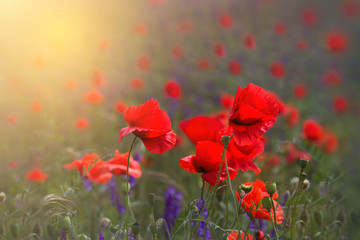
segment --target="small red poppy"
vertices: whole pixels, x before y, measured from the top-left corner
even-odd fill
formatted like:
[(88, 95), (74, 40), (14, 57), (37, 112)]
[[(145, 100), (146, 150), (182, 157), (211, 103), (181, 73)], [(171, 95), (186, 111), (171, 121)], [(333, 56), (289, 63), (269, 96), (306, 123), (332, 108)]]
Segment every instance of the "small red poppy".
[(241, 66), (239, 62), (235, 60), (233, 60), (229, 62), (228, 66), (230, 73), (232, 73), (234, 75), (238, 75), (241, 71)]
[(238, 232), (234, 232), (230, 233), (227, 237), (227, 240), (252, 240), (254, 239), (252, 235), (248, 233), (247, 234), (243, 232), (241, 234), (240, 232), (240, 237)]
[(226, 93), (222, 93), (220, 97), (221, 105), (225, 108), (231, 108), (234, 102), (234, 96)]
[(285, 74), (285, 70), (283, 65), (282, 64), (278, 62), (274, 62), (270, 67), (270, 70), (273, 76), (277, 78), (283, 78)]
[(233, 21), (231, 16), (228, 14), (222, 14), (219, 18), (219, 19), (221, 26), (223, 26), (225, 28), (229, 28), (233, 25)]
[(7, 116), (7, 119), (6, 119), (8, 123), (12, 124), (16, 124), (18, 121), (17, 117), (13, 115), (11, 115)]
[(332, 51), (333, 52), (341, 52), (345, 50), (346, 50), (348, 43), (347, 37), (342, 33), (337, 32), (333, 32), (333, 33), (328, 34), (327, 38), (327, 42), (326, 42), (328, 50)]
[(304, 50), (308, 48), (308, 42), (304, 40), (298, 40), (296, 44), (297, 48), (301, 50)]
[(295, 97), (299, 99), (300, 99), (304, 98), (307, 94), (307, 87), (306, 89), (305, 85), (301, 84), (297, 84), (294, 88), (294, 91), (293, 92)]
[(315, 24), (317, 20), (317, 16), (315, 11), (311, 9), (307, 9), (302, 12), (302, 19), (305, 24), (309, 25), (313, 25)]
[(342, 11), (345, 17), (352, 18), (357, 16), (359, 12), (359, 4), (354, 0), (347, 0), (349, 1), (344, 1), (342, 4)]
[(174, 99), (180, 99), (182, 94), (181, 88), (179, 84), (174, 80), (171, 79), (167, 81), (164, 86), (164, 89), (167, 96)]
[(151, 62), (149, 57), (144, 55), (140, 57), (139, 57), (137, 61), (139, 69), (143, 71), (147, 71), (151, 70)]
[(214, 52), (216, 56), (221, 57), (225, 56), (226, 51), (225, 50), (224, 46), (220, 43), (217, 43), (214, 48)]
[(323, 137), (324, 131), (322, 126), (315, 121), (313, 120), (305, 120), (303, 124), (303, 138), (313, 142), (317, 142), (321, 140)]
[(92, 90), (88, 92), (84, 95), (84, 100), (89, 103), (95, 104), (99, 104), (103, 102), (103, 95), (98, 90), (94, 89), (95, 90)]
[(280, 22), (278, 22), (275, 26), (275, 32), (280, 35), (284, 34), (286, 31), (286, 29), (285, 24), (284, 24)]
[(36, 168), (31, 171), (27, 173), (27, 176), (26, 174), (28, 180), (34, 182), (44, 183), (45, 182), (47, 178), (47, 174), (43, 173), (42, 169)]
[(179, 46), (174, 46), (172, 50), (172, 54), (175, 59), (179, 59), (183, 57), (183, 49)]
[(78, 119), (75, 123), (75, 127), (79, 129), (85, 129), (89, 127), (89, 121), (85, 118), (82, 118)]
[(333, 70), (331, 70), (324, 74), (324, 75), (322, 79), (323, 82), (327, 85), (337, 85), (341, 82), (341, 78), (337, 71)]
[(127, 106), (124, 102), (120, 101), (116, 101), (114, 105), (117, 112), (121, 114), (126, 110)]
[(129, 125), (129, 127), (126, 127), (120, 130), (120, 135), (119, 142), (121, 142), (123, 136), (127, 135), (131, 133), (140, 138), (144, 144), (147, 150), (154, 153), (160, 154), (164, 153), (173, 148), (176, 142), (176, 135), (171, 129), (171, 122), (169, 117), (165, 111), (160, 109), (158, 102), (154, 99), (152, 99), (139, 106), (130, 106), (124, 113), (124, 119)]
[(37, 112), (41, 111), (42, 110), (42, 106), (40, 102), (39, 101), (35, 101), (35, 103), (34, 101), (31, 107), (32, 111)]
[(254, 37), (252, 37), (254, 36), (249, 34), (245, 36), (244, 41), (245, 47), (249, 49), (254, 49), (256, 46), (256, 42)]
[(348, 109), (348, 101), (345, 97), (341, 96), (337, 96), (334, 100), (333, 102), (333, 106), (336, 112), (337, 111), (339, 113), (343, 113), (347, 111)]
[(262, 88), (251, 83), (247, 87), (243, 89), (239, 86), (234, 102), (234, 104), (229, 119), (229, 126), (234, 130), (234, 140), (239, 146), (250, 145), (255, 141), (269, 129), (273, 126), (277, 118), (279, 107), (277, 102)]
[(142, 79), (138, 77), (137, 78), (133, 78), (130, 82), (129, 84), (130, 86), (131, 87), (135, 89), (139, 89), (143, 88), (145, 84), (143, 79)]
[[(107, 165), (107, 169), (112, 173), (116, 175), (126, 175), (127, 169), (127, 158), (128, 160), (129, 153), (120, 154), (120, 153), (117, 149), (115, 152), (114, 158), (111, 159), (105, 162)], [(137, 178), (141, 177), (142, 173), (140, 168), (140, 164), (136, 161), (134, 160), (132, 156), (130, 156), (129, 165), (129, 175)]]
[(285, 107), (287, 108), (286, 119), (287, 124), (289, 127), (293, 127), (298, 123), (300, 116), (298, 109), (294, 106), (290, 104)]

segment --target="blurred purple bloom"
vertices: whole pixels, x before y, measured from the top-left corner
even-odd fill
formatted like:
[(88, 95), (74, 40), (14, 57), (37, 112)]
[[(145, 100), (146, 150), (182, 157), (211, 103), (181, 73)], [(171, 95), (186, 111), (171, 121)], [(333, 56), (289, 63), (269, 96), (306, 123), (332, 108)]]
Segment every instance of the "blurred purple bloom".
[(91, 191), (92, 189), (92, 185), (90, 181), (85, 177), (83, 177), (83, 187), (84, 187), (86, 191)]
[(176, 191), (176, 190), (171, 184), (164, 193), (165, 197), (165, 202), (164, 215), (163, 217), (168, 225), (170, 232), (171, 230), (177, 217), (179, 216), (181, 208), (182, 194), (180, 191)]
[(66, 233), (63, 229), (61, 232), (61, 240), (66, 240)]
[(122, 203), (121, 203), (119, 194), (117, 190), (116, 189), (116, 181), (114, 177), (113, 177), (106, 186), (107, 189), (109, 190), (111, 202), (113, 206), (115, 206), (119, 214), (124, 214), (125, 212), (125, 208)]
[[(205, 221), (201, 221), (199, 225), (198, 232), (198, 236), (200, 237), (204, 237), (205, 233)], [(210, 226), (208, 222), (206, 228), (206, 238), (210, 238), (212, 237), (209, 228), (210, 230)], [(208, 209), (206, 208), (205, 207), (202, 213), (203, 218), (204, 216), (204, 220), (207, 220), (207, 217)], [(199, 210), (201, 209), (203, 205), (203, 201), (201, 199), (200, 201), (196, 203), (196, 207), (197, 206)]]
[(104, 240), (104, 237), (102, 233), (100, 233), (99, 240)]

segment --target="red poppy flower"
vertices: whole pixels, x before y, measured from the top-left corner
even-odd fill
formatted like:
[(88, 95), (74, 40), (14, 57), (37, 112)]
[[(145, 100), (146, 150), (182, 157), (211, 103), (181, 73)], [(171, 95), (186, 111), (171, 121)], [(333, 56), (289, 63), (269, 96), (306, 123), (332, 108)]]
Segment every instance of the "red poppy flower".
[(148, 31), (148, 29), (146, 25), (142, 23), (140, 23), (136, 25), (133, 30), (136, 34), (141, 35), (146, 35)]
[(345, 16), (349, 18), (351, 18), (357, 16), (359, 12), (359, 6), (357, 2), (353, 0), (349, 0), (342, 3), (342, 11)]
[[(187, 156), (187, 157), (180, 159), (179, 166), (185, 170), (191, 173), (202, 173), (201, 177), (212, 186), (215, 186), (220, 168), (221, 159), (224, 147), (219, 143), (208, 141), (199, 141), (196, 146), (196, 155)], [(224, 162), (222, 168), (221, 175), (220, 173), (219, 183), (226, 179), (227, 179), (227, 175)], [(230, 178), (234, 179), (237, 174), (237, 171), (230, 167), (228, 167)], [(226, 157), (227, 162), (231, 157), (230, 153), (227, 150)]]
[(130, 81), (129, 85), (131, 85), (129, 86), (135, 89), (139, 89), (143, 88), (145, 84), (143, 79), (139, 78), (134, 78)]
[(337, 32), (333, 32), (335, 33), (330, 33), (327, 37), (327, 47), (330, 51), (335, 52), (341, 52), (347, 49), (347, 38), (344, 34)]
[(65, 88), (66, 87), (68, 89), (76, 89), (77, 87), (77, 83), (75, 81), (71, 80), (67, 81)]
[(304, 98), (307, 94), (307, 87), (306, 89), (305, 85), (301, 84), (297, 84), (294, 88), (294, 91), (293, 92), (295, 97), (299, 99), (300, 99)]
[(94, 89), (95, 90), (92, 90), (88, 92), (84, 95), (84, 100), (89, 103), (95, 104), (99, 104), (103, 102), (103, 96), (98, 90)]
[(334, 152), (337, 148), (338, 144), (338, 140), (336, 135), (333, 133), (329, 131), (326, 131), (324, 135), (324, 136), (323, 140), (321, 144), (323, 149), (325, 153), (330, 154)]
[(339, 74), (335, 70), (331, 70), (329, 71), (323, 76), (322, 80), (325, 84), (330, 85), (337, 85), (341, 82), (341, 78)]
[(194, 31), (194, 27), (192, 23), (187, 21), (182, 21), (184, 22), (180, 22), (177, 26), (177, 30), (180, 32), (187, 33)]
[(7, 122), (11, 124), (16, 124), (18, 121), (17, 117), (13, 115), (9, 115), (7, 118)]
[(285, 74), (285, 70), (282, 64), (278, 62), (274, 62), (270, 67), (271, 72), (274, 77), (279, 78), (283, 78)]
[(304, 23), (308, 25), (312, 25), (316, 23), (317, 19), (317, 16), (315, 11), (311, 9), (307, 9), (302, 12), (302, 19)]
[(286, 162), (290, 164), (292, 164), (299, 160), (301, 158), (308, 159), (306, 160), (311, 161), (311, 156), (308, 154), (299, 150), (293, 143), (288, 143), (284, 145), (284, 148), (286, 152), (285, 157)]
[(101, 161), (101, 160), (98, 154), (94, 153), (90, 154), (85, 154), (82, 159), (76, 160), (75, 159), (72, 163), (63, 165), (62, 167), (68, 170), (73, 170), (71, 169), (76, 168), (80, 174), (80, 175), (84, 176), (84, 170), (86, 174), (87, 173), (89, 169), (89, 167), (93, 167), (93, 166), (95, 163), (95, 161)]
[(152, 99), (139, 106), (130, 106), (124, 113), (124, 119), (129, 125), (129, 127), (126, 127), (120, 130), (120, 137), (119, 142), (121, 142), (123, 136), (132, 133), (136, 136), (140, 138), (144, 144), (147, 150), (151, 152), (160, 154), (164, 153), (174, 147), (176, 140), (176, 135), (171, 129), (171, 122), (169, 117), (165, 111), (160, 109), (158, 102), (154, 99)]
[(234, 140), (239, 146), (250, 145), (255, 141), (269, 129), (273, 126), (277, 118), (278, 111), (278, 104), (264, 89), (251, 83), (247, 87), (243, 89), (239, 86), (231, 113), (229, 119), (229, 126), (233, 128), (234, 134)]
[(233, 75), (238, 75), (241, 71), (241, 66), (239, 62), (235, 60), (233, 60), (229, 62), (228, 66), (230, 73), (235, 74)]
[(335, 110), (339, 113), (343, 113), (347, 111), (348, 109), (348, 101), (345, 97), (341, 96), (337, 96), (334, 100), (333, 102), (333, 106)]
[(32, 105), (31, 107), (32, 111), (37, 112), (41, 111), (42, 110), (42, 106), (40, 102), (39, 101), (35, 101)]
[(200, 61), (199, 59), (198, 65), (197, 63), (198, 68), (205, 70), (208, 70), (213, 68), (213, 64), (212, 64), (206, 59), (201, 59)]
[(220, 97), (221, 103), (221, 105), (225, 108), (231, 108), (234, 102), (234, 96), (226, 93), (222, 93)]
[(101, 41), (99, 45), (100, 45), (100, 48), (105, 49), (109, 48), (110, 46), (110, 42), (107, 40), (105, 39)]
[(121, 114), (126, 110), (127, 106), (124, 102), (120, 101), (116, 101), (114, 105), (117, 112)]
[[(108, 171), (116, 175), (126, 175), (127, 169), (127, 161), (129, 153), (120, 154), (118, 150), (117, 151), (116, 149), (114, 158), (107, 161), (106, 162)], [(137, 178), (141, 177), (142, 173), (140, 168), (140, 164), (136, 161), (134, 160), (132, 156), (130, 156), (129, 165), (129, 175)]]
[(180, 99), (182, 94), (181, 88), (179, 84), (174, 80), (171, 79), (167, 81), (164, 86), (166, 95), (171, 98), (176, 99)]
[(101, 184), (105, 184), (109, 182), (111, 179), (113, 175), (109, 170), (109, 165), (105, 162), (101, 160), (98, 160), (91, 168), (87, 173), (85, 176), (86, 178), (95, 183)]
[(174, 46), (172, 50), (172, 54), (175, 59), (179, 59), (183, 57), (183, 49), (179, 46)]
[(95, 72), (94, 70), (92, 82), (95, 87), (100, 87), (104, 85), (105, 84), (105, 80), (102, 74), (99, 70), (96, 70)]
[[(263, 209), (262, 204), (262, 198), (267, 197), (271, 196), (267, 193), (266, 188), (266, 184), (260, 180), (259, 179), (254, 182), (252, 183), (253, 182), (244, 183), (244, 185), (248, 186), (252, 185), (253, 187), (252, 191), (251, 191), (247, 194), (245, 196), (240, 204), (245, 211), (251, 211), (252, 214), (254, 218), (258, 218), (265, 219), (269, 221), (270, 221), (270, 216), (267, 210)], [(284, 218), (284, 214), (281, 205), (279, 204), (274, 200), (274, 204), (276, 208), (276, 223), (281, 224)], [(272, 198), (274, 199), (278, 198), (278, 193), (277, 191), (273, 194)], [(251, 206), (257, 206), (259, 203), (259, 207), (257, 211), (254, 211), (255, 207), (251, 210)], [(271, 217), (274, 218), (273, 212), (271, 209)], [(241, 201), (240, 200), (239, 196), (237, 191), (236, 193), (238, 197), (238, 201)]]
[(283, 102), (277, 94), (271, 91), (267, 91), (270, 96), (277, 102), (279, 111), (279, 114), (286, 114), (287, 110), (285, 103)]
[(224, 56), (226, 52), (224, 47), (221, 43), (217, 43), (214, 48), (214, 52), (216, 56), (221, 57), (223, 57)]
[(43, 173), (42, 169), (36, 168), (31, 171), (27, 173), (27, 176), (26, 174), (28, 180), (34, 182), (44, 183), (45, 182), (47, 178), (47, 174)]
[(249, 34), (247, 35), (246, 35), (244, 39), (245, 47), (249, 49), (254, 49), (256, 46), (255, 38), (251, 35)]
[(286, 32), (286, 28), (284, 24), (280, 22), (276, 24), (275, 27), (275, 32), (280, 35), (284, 34)]
[(223, 26), (225, 28), (230, 28), (232, 26), (233, 22), (232, 17), (228, 14), (222, 14), (219, 19), (221, 26)]
[(143, 71), (147, 71), (151, 70), (151, 62), (149, 57), (145, 56), (141, 56), (141, 58), (140, 56), (137, 62), (138, 63), (138, 67)]
[(227, 237), (227, 240), (252, 240), (254, 239), (252, 235), (250, 234), (245, 234), (244, 232), (240, 233), (240, 237), (238, 232), (234, 232), (230, 233)]
[(89, 122), (88, 120), (84, 118), (82, 118), (78, 119), (75, 123), (75, 127), (79, 129), (85, 129), (89, 127)]
[(313, 142), (317, 142), (321, 140), (323, 138), (324, 130), (323, 132), (323, 127), (313, 120), (305, 120), (303, 124), (303, 138)]
[(184, 134), (196, 145), (198, 141), (213, 141), (215, 142), (221, 139), (218, 139), (218, 132), (224, 127), (223, 123), (219, 120), (213, 117), (203, 116), (197, 116), (193, 118), (188, 120), (185, 120), (179, 123), (179, 127)]
[(8, 166), (12, 168), (16, 168), (19, 164), (19, 161), (17, 160), (15, 160), (10, 162), (9, 161)]
[(308, 47), (308, 43), (304, 40), (300, 40), (298, 41), (297, 41), (296, 45), (298, 49), (303, 50), (307, 49)]
[(286, 106), (287, 111), (286, 116), (286, 120), (287, 124), (289, 127), (293, 127), (298, 123), (300, 115), (298, 109), (294, 106), (289, 104), (289, 105)]

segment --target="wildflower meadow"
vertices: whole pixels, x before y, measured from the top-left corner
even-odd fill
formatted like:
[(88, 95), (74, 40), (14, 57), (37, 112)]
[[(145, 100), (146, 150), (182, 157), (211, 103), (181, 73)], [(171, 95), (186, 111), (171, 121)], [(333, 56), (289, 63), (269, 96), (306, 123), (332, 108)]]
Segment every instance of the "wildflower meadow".
[(199, 240), (341, 240), (360, 239), (359, 145), (360, 119), (360, 1), (354, 0), (99, 0), (0, 0), (0, 119), (2, 128), (0, 136), (0, 240), (160, 240), (164, 239)]

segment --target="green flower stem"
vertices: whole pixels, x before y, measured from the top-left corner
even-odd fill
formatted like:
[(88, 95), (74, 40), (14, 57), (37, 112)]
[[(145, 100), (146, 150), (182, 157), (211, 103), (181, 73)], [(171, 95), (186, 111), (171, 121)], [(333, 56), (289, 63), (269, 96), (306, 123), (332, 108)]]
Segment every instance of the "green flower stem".
[(137, 138), (137, 136), (136, 135), (130, 147), (127, 162), (126, 180), (126, 188), (127, 192), (126, 193), (126, 203), (125, 220), (125, 232), (126, 238), (127, 240), (129, 239), (128, 232), (128, 223), (129, 225), (128, 212), (130, 208), (130, 212), (133, 219), (135, 219), (134, 215), (131, 208), (129, 197), (129, 164), (132, 150), (134, 145)]
[[(270, 209), (268, 210), (270, 219), (272, 224), (275, 231), (276, 239), (279, 240), (277, 228), (273, 219), (271, 215), (271, 210)], [(276, 222), (276, 219), (275, 220)]]
[[(271, 204), (273, 209), (274, 215), (274, 226), (276, 237), (277, 240), (278, 238), (279, 235), (278, 234), (277, 222), (276, 215), (276, 211), (273, 199), (272, 200), (272, 196), (270, 196)], [(270, 217), (271, 219), (271, 215), (270, 213)]]
[(302, 168), (300, 175), (298, 184), (296, 193), (297, 193), (295, 197), (296, 197), (294, 207), (292, 214), (291, 221), (290, 238), (292, 240), (296, 239), (295, 238), (295, 222), (297, 207), (300, 197), (301, 189), (303, 181), (302, 172), (303, 174), (303, 170)]

